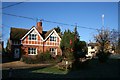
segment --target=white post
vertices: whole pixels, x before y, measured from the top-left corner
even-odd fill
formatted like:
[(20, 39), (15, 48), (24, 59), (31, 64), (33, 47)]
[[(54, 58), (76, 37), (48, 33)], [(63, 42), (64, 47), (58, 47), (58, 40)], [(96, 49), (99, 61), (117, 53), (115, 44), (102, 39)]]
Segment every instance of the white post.
[(102, 16), (102, 27), (104, 27), (104, 13)]

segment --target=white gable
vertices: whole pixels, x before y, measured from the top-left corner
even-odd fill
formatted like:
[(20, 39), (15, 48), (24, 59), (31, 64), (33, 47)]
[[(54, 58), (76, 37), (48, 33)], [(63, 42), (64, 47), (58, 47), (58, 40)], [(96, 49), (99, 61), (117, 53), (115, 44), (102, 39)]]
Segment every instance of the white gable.
[(46, 38), (49, 38), (51, 36), (55, 36), (59, 38), (61, 40), (60, 36), (58, 34), (54, 29), (52, 32), (51, 30), (51, 33), (46, 37), (44, 41), (48, 39)]
[(32, 30), (30, 34), (37, 34), (37, 33), (34, 29), (33, 32)]
[(57, 36), (54, 32), (50, 35), (53, 36), (57, 37)]
[(43, 40), (43, 38), (36, 29), (35, 27), (32, 27), (24, 37), (22, 37), (22, 39), (20, 40), (22, 40), (27, 36), (30, 34), (35, 34), (39, 35), (42, 40)]

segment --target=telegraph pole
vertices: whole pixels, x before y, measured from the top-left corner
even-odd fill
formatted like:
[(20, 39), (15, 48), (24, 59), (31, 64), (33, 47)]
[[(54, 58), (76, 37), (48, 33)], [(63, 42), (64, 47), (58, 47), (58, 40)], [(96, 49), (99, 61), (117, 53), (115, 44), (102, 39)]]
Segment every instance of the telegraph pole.
[(102, 25), (104, 28), (104, 13), (102, 16)]

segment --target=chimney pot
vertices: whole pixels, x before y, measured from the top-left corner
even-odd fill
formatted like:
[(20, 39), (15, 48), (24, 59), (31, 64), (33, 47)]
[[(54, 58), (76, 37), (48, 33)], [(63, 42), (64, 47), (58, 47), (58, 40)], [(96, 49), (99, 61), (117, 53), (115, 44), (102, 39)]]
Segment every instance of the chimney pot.
[(37, 29), (41, 35), (42, 33), (42, 22), (40, 21), (41, 22), (37, 22)]
[(40, 26), (42, 26), (42, 22), (37, 22), (37, 27)]

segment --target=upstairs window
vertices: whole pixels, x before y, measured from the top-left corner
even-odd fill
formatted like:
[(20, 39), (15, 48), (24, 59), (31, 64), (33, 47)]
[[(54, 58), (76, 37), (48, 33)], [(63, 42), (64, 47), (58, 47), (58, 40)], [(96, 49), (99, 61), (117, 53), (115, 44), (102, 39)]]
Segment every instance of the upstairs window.
[(37, 35), (35, 34), (30, 34), (29, 36), (29, 40), (37, 40), (37, 37), (36, 39)]
[(12, 44), (15, 45), (19, 45), (20, 43), (20, 41), (12, 41)]
[(91, 46), (91, 49), (94, 49), (94, 46)]
[(36, 55), (37, 53), (37, 49), (35, 48), (28, 48), (28, 54), (31, 55)]
[(56, 36), (50, 36), (50, 41), (56, 41)]

